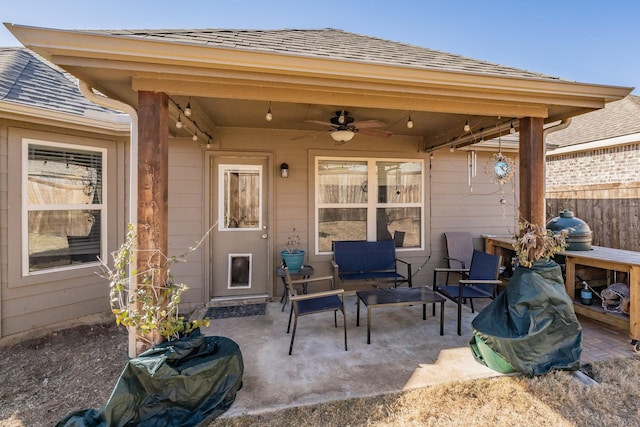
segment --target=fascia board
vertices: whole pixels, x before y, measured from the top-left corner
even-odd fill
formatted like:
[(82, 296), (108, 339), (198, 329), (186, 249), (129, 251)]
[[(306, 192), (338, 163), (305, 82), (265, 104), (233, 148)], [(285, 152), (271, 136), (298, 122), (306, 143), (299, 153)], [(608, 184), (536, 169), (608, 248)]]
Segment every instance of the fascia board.
[(86, 116), (82, 116), (48, 110), (48, 109), (29, 106), (3, 101), (0, 101), (0, 117), (11, 120), (23, 121), (27, 120), (31, 123), (35, 123), (43, 125), (49, 125), (118, 135), (124, 135), (128, 136), (130, 132), (130, 121), (127, 115), (115, 115), (114, 120), (108, 120), (100, 118), (92, 112)]

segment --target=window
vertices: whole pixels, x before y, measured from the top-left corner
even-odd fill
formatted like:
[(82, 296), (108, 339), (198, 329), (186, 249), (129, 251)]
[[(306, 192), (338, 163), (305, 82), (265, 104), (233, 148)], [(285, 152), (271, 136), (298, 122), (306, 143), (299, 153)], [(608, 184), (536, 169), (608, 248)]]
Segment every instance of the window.
[(61, 268), (97, 262), (102, 253), (101, 224), (105, 223), (105, 207), (103, 203), (103, 188), (105, 164), (105, 150), (44, 142), (24, 139), (23, 144), (23, 190), (22, 194), (23, 202), (23, 271), (25, 275)]
[(332, 241), (337, 240), (396, 240), (396, 247), (409, 248), (422, 248), (423, 188), (423, 162), (414, 160), (348, 159), (316, 158), (316, 253), (328, 253), (332, 251)]

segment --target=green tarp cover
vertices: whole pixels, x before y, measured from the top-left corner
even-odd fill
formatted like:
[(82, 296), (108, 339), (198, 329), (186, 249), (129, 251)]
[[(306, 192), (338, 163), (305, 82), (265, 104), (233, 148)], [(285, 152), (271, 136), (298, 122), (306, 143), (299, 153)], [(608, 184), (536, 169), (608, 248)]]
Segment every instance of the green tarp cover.
[(243, 361), (239, 346), (233, 341), (221, 336), (205, 337), (197, 331), (184, 338), (163, 343), (128, 361), (106, 405), (99, 410), (92, 409), (73, 412), (56, 425), (65, 427), (124, 426), (198, 426), (205, 425), (227, 410), (235, 400), (236, 392), (242, 387)]
[[(575, 314), (572, 300), (566, 292), (560, 266), (555, 261), (542, 260), (535, 263), (532, 268), (517, 267), (505, 291), (499, 294), (472, 322), (475, 337), (471, 340), (480, 339), (494, 352), (505, 360), (517, 371), (531, 376), (542, 375), (553, 369), (566, 370), (578, 370), (582, 348), (582, 329)], [(477, 360), (478, 355), (474, 352)]]

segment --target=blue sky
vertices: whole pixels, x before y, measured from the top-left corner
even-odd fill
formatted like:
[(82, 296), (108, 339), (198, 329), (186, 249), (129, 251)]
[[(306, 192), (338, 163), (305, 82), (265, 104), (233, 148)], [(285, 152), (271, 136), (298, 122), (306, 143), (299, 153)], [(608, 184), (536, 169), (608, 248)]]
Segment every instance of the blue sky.
[[(192, 0), (188, 1), (140, 0), (19, 0), (3, 2), (0, 12), (1, 22), (64, 29), (213, 28), (256, 29), (301, 28), (333, 28), (408, 43), (581, 82), (638, 88), (633, 93), (640, 96), (640, 1), (635, 0), (586, 1), (582, 0), (513, 0), (461, 1), (396, 0), (392, 1), (364, 0), (280, 1), (276, 0), (244, 1)], [(18, 41), (2, 26), (0, 30), (0, 46), (18, 46)]]

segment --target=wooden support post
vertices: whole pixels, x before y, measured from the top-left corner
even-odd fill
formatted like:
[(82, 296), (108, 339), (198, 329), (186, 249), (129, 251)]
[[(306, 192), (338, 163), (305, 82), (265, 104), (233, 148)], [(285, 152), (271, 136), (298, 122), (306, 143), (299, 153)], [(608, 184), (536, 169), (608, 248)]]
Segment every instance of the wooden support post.
[(520, 212), (520, 217), (534, 224), (545, 225), (545, 151), (543, 133), (543, 118), (520, 118), (519, 125), (520, 138), (519, 145), (519, 152)]
[[(138, 214), (137, 235), (137, 271), (143, 275), (137, 281), (140, 287), (144, 279), (144, 272), (154, 271), (147, 279), (156, 289), (165, 288), (167, 281), (167, 267), (165, 258), (168, 251), (168, 96), (164, 93), (142, 91), (138, 92), (138, 114), (139, 118), (138, 145), (138, 203), (137, 210)], [(162, 336), (146, 337), (156, 344), (162, 341)], [(144, 347), (143, 343), (138, 342), (138, 350)]]

